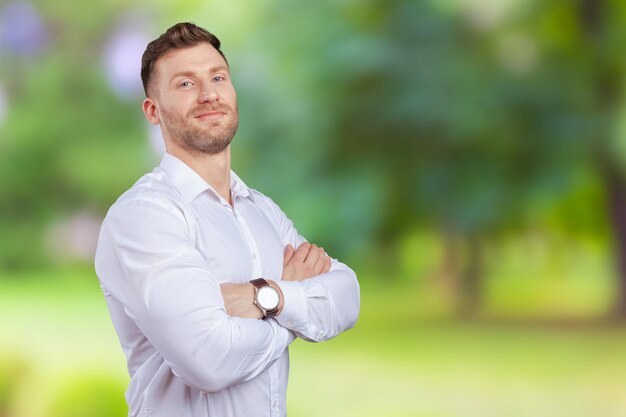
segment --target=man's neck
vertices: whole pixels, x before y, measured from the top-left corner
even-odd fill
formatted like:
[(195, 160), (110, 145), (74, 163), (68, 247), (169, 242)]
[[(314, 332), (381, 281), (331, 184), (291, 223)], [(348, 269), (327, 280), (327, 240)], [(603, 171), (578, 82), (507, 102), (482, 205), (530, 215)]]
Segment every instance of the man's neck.
[(219, 154), (211, 155), (198, 152), (192, 152), (176, 147), (168, 147), (167, 152), (181, 160), (195, 171), (202, 178), (225, 200), (232, 206), (230, 187), (231, 156), (230, 151), (230, 144), (226, 149)]

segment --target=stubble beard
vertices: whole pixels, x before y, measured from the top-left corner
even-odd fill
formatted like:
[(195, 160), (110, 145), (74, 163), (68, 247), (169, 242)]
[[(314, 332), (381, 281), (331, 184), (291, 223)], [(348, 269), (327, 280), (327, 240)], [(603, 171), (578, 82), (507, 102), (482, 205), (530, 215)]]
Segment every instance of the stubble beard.
[[(189, 151), (213, 155), (218, 154), (225, 150), (231, 142), (238, 128), (238, 108), (232, 109), (228, 107), (214, 107), (202, 106), (192, 110), (184, 116), (181, 116), (168, 111), (167, 109), (161, 108), (161, 116), (164, 128), (168, 133), (171, 139), (183, 148)], [(221, 118), (204, 126), (197, 126), (192, 124), (189, 120), (206, 111), (212, 111), (214, 110), (226, 112)]]

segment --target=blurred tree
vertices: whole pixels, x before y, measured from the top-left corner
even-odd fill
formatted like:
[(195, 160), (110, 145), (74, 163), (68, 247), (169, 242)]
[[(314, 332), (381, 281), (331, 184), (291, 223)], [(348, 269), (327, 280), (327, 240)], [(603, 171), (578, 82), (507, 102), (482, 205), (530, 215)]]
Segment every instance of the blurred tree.
[[(297, 162), (310, 161), (293, 169), (321, 181), (324, 176), (350, 178), (349, 187), (371, 189), (374, 205), (359, 204), (364, 220), (384, 250), (387, 265), (395, 265), (398, 237), (421, 227), (437, 225), (445, 245), (442, 270), (452, 271), (459, 278), (459, 313), (470, 316), (480, 306), (480, 282), (484, 270), (483, 243), (520, 229), (560, 208), (560, 202), (599, 180), (594, 158), (589, 158), (592, 143), (608, 114), (594, 106), (593, 82), (588, 78), (594, 61), (577, 50), (571, 25), (576, 23), (576, 7), (570, 2), (526, 2), (524, 7), (494, 19), (489, 18), (491, 3), (483, 1), (481, 9), (467, 10), (462, 2), (416, 2), (405, 0), (375, 0), (364, 3), (346, 2), (312, 6), (277, 1), (273, 9), (295, 28), (291, 37), (274, 44), (276, 71), (297, 80), (299, 105), (309, 107), (299, 118), (301, 142)], [(605, 216), (597, 215), (570, 231), (606, 236)], [(347, 189), (341, 190), (345, 198), (333, 200), (327, 207), (358, 204)], [(591, 201), (569, 199), (575, 203), (604, 208), (601, 192)], [(561, 207), (564, 225), (581, 210)], [(349, 234), (346, 226), (335, 232)], [(324, 21), (323, 29), (314, 23)], [(289, 56), (287, 64), (280, 57)]]
[[(0, 227), (11, 239), (0, 239), (0, 269), (10, 269), (39, 266), (47, 262), (42, 241), (51, 223), (73, 211), (88, 208), (100, 214), (149, 167), (149, 154), (137, 106), (118, 100), (104, 82), (100, 61), (101, 47), (110, 31), (105, 18), (83, 29), (79, 37), (75, 27), (55, 20), (53, 11), (43, 9), (49, 25), (58, 29), (47, 33), (45, 48), (38, 50), (38, 55), (23, 57), (8, 47), (0, 51), (1, 75), (6, 81), (9, 108), (0, 143)], [(62, 18), (86, 11), (79, 8), (68, 12)], [(101, 17), (113, 14), (114, 10), (101, 8)], [(73, 9), (66, 3), (57, 7)]]
[[(460, 314), (468, 315), (480, 308), (481, 278), (488, 269), (484, 254), (486, 244), (538, 225), (571, 236), (587, 235), (606, 242), (610, 239), (608, 213), (619, 253), (626, 253), (625, 190), (626, 123), (620, 123), (626, 110), (622, 89), (625, 6), (616, 0), (478, 1), (345, 0), (329, 3), (276, 0), (257, 4), (241, 12), (247, 28), (230, 28), (240, 47), (227, 50), (240, 94), (241, 128), (234, 145), (235, 167), (249, 184), (274, 197), (307, 237), (341, 256), (351, 253), (370, 260), (382, 252), (384, 280), (396, 273), (403, 238), (417, 229), (436, 230), (444, 246), (440, 269), (457, 278)], [(120, 57), (142, 41), (141, 20), (132, 15), (124, 33), (114, 24), (125, 12), (120, 4), (75, 5), (65, 2), (51, 6), (17, 7), (8, 11), (31, 16), (0, 44), (0, 72), (8, 104), (0, 142), (0, 229), (11, 239), (0, 239), (0, 268), (31, 266), (46, 261), (39, 244), (49, 224), (65, 214), (86, 208), (102, 215), (118, 195), (151, 166), (145, 123), (135, 102), (131, 68), (117, 62), (102, 66), (102, 55)], [(199, 22), (219, 33), (227, 26), (217, 16), (214, 22)], [(167, 20), (180, 6), (156, 4)], [(10, 27), (17, 19), (4, 17), (0, 30)], [(124, 83), (117, 85), (109, 73), (118, 71)], [(617, 257), (626, 278), (626, 254)], [(239, 16), (225, 14), (227, 22), (239, 21)], [(626, 307), (626, 288), (619, 304)]]
[(577, 12), (577, 33), (580, 40), (566, 51), (572, 55), (577, 56), (588, 66), (580, 66), (586, 77), (591, 88), (592, 115), (595, 120), (593, 133), (589, 138), (592, 151), (589, 155), (593, 158), (604, 181), (608, 202), (608, 216), (611, 222), (614, 235), (615, 251), (620, 284), (615, 306), (615, 314), (622, 319), (626, 319), (626, 158), (625, 149), (618, 144), (626, 139), (616, 127), (620, 125), (626, 99), (623, 80), (626, 75), (626, 60), (623, 53), (626, 47), (626, 7), (623, 2), (610, 0), (580, 0)]

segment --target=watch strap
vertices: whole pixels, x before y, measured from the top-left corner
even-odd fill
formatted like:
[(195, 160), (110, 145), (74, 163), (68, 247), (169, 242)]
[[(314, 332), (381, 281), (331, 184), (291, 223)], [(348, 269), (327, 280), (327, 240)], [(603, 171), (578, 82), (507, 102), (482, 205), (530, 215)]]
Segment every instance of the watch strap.
[(269, 286), (269, 283), (263, 278), (258, 278), (250, 281), (257, 289), (259, 289), (265, 286)]

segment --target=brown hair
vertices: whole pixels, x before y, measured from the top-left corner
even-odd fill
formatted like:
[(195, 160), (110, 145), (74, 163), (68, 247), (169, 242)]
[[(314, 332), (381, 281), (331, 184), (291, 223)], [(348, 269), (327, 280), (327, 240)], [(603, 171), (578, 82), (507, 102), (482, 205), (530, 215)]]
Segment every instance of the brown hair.
[(221, 42), (216, 36), (204, 29), (189, 22), (185, 22), (176, 24), (168, 29), (156, 39), (148, 44), (142, 58), (141, 73), (141, 77), (145, 94), (148, 96), (148, 92), (150, 81), (154, 72), (155, 65), (159, 58), (166, 54), (169, 50), (186, 48), (195, 46), (201, 43), (208, 43), (216, 49), (228, 64), (225, 56), (220, 49)]

